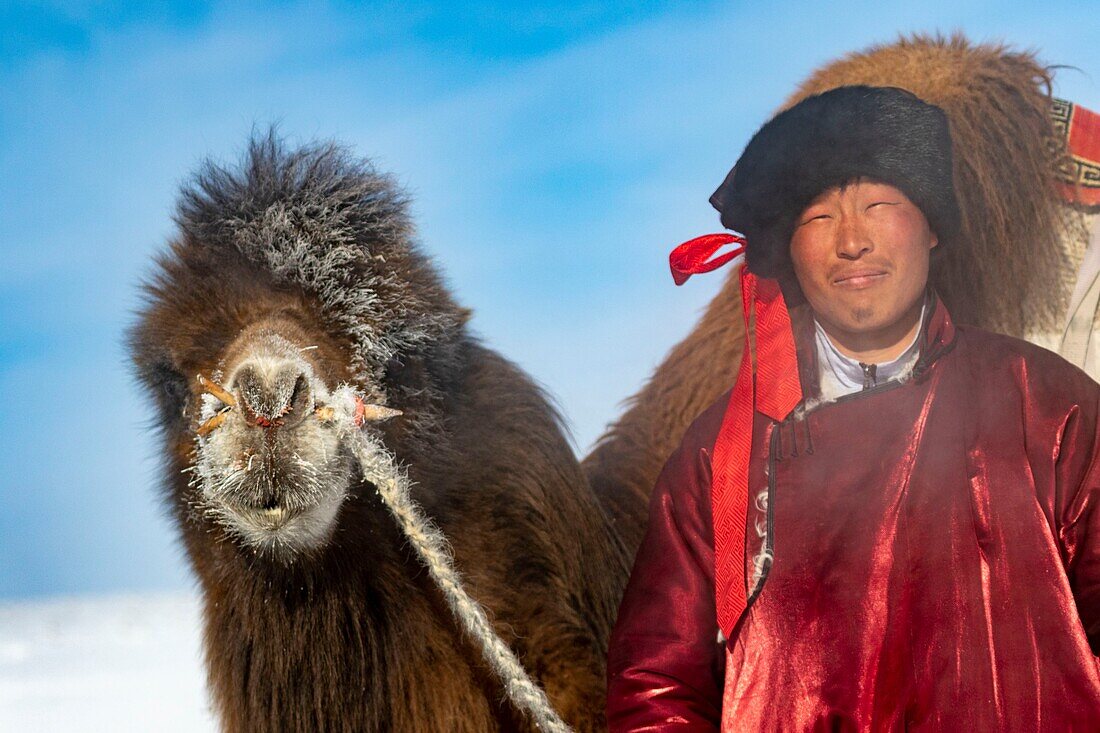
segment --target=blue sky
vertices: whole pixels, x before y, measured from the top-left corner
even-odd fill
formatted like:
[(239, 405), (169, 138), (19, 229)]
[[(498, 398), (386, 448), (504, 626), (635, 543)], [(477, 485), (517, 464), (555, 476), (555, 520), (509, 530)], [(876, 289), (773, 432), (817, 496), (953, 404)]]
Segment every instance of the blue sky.
[(718, 226), (706, 200), (754, 131), (802, 78), (827, 60), (910, 31), (963, 30), (974, 40), (1001, 40), (1037, 51), (1044, 62), (1077, 67), (1058, 71), (1056, 93), (1100, 110), (1100, 34), (1093, 2), (810, 2), (799, 0), (770, 7), (768, 3), (660, 2), (510, 4), (398, 3), (17, 3), (0, 10), (0, 391), (4, 459), (0, 471), (0, 598), (188, 586), (189, 575), (155, 489), (156, 457), (146, 409), (129, 374), (121, 335), (137, 304), (137, 284), (172, 231), (170, 218), (179, 184), (205, 155), (232, 162), (254, 126), (276, 122), (291, 141), (337, 137), (391, 172), (412, 192), (421, 238), (487, 343), (522, 365), (551, 391), (569, 420), (581, 455), (716, 292), (718, 277), (672, 288), (665, 257), (673, 244)]

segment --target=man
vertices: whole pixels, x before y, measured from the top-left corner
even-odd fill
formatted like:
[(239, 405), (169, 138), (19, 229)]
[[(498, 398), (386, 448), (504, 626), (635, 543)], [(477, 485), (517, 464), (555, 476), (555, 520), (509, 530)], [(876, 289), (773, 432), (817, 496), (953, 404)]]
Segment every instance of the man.
[[(741, 278), (746, 311), (754, 305), (756, 371), (747, 348), (735, 388), (697, 418), (660, 475), (651, 499), (649, 525), (619, 612), (609, 651), (608, 717), (611, 730), (836, 731), (1098, 731), (1100, 726), (1100, 517), (1099, 385), (1059, 357), (1025, 342), (955, 324), (928, 282), (932, 253), (957, 245), (959, 214), (952, 184), (950, 139), (943, 111), (897, 88), (843, 87), (800, 102), (760, 128), (713, 199), (726, 227), (745, 233), (747, 270)], [(685, 244), (672, 260), (682, 279), (729, 259), (704, 261), (716, 244), (706, 238)]]

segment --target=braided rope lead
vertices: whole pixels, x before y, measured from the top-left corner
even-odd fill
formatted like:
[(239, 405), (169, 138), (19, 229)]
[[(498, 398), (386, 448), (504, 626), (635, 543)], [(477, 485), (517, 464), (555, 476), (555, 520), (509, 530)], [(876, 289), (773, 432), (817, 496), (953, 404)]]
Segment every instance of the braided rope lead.
[(517, 707), (529, 715), (539, 730), (549, 733), (571, 733), (571, 729), (555, 711), (545, 693), (531, 678), (510, 648), (493, 629), (482, 606), (466, 592), (457, 571), (446, 539), (442, 532), (422, 511), (410, 494), (410, 481), (386, 448), (356, 426), (349, 410), (341, 410), (340, 420), (351, 438), (349, 442), (366, 478), (374, 483), (383, 501), (443, 594), (451, 610), (466, 632), (480, 644), (484, 658), (501, 681), (508, 696)]

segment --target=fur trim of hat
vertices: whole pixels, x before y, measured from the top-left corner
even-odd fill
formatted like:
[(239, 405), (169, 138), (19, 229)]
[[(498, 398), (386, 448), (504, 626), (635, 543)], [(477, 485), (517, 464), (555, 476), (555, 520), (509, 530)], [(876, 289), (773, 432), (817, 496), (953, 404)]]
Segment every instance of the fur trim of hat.
[(747, 237), (747, 266), (752, 273), (791, 283), (793, 274), (788, 247), (797, 217), (822, 191), (863, 177), (896, 186), (921, 209), (941, 243), (950, 243), (959, 230), (960, 215), (953, 185), (951, 142), (947, 117), (941, 109), (923, 101), (908, 91), (893, 87), (844, 86), (808, 98), (775, 116), (753, 136), (733, 169), (711, 198), (724, 226)]

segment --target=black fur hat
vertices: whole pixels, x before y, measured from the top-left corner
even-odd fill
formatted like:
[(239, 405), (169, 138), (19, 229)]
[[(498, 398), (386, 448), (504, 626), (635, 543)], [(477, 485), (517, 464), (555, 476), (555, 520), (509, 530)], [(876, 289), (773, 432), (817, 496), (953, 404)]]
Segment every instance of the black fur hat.
[(863, 177), (896, 186), (921, 209), (941, 243), (950, 242), (958, 232), (960, 215), (953, 185), (951, 143), (947, 117), (940, 108), (924, 102), (910, 92), (894, 87), (844, 86), (808, 98), (775, 116), (753, 136), (736, 164), (710, 200), (721, 215), (722, 225), (747, 237), (747, 267), (756, 275), (791, 282), (793, 277), (788, 247), (797, 217), (816, 196), (831, 187)]

